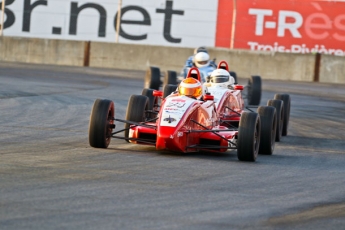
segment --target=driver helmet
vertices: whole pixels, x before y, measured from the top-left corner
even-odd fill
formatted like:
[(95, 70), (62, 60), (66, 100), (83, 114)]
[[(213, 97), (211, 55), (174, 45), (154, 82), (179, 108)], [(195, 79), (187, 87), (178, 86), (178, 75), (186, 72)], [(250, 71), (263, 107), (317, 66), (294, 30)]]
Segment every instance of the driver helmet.
[(202, 46), (201, 47), (195, 48), (194, 51), (194, 55), (200, 52), (203, 52), (208, 53), (208, 51), (206, 47)]
[(204, 52), (200, 52), (196, 54), (195, 54), (194, 58), (194, 62), (196, 66), (196, 67), (200, 68), (208, 66), (210, 62), (210, 57), (208, 53)]
[(184, 95), (190, 97), (197, 98), (201, 96), (202, 94), (202, 86), (200, 82), (196, 79), (191, 77), (188, 77), (182, 81), (178, 87), (179, 96), (180, 95)]
[(213, 85), (221, 85), (219, 86), (225, 85), (223, 86), (233, 85), (235, 82), (234, 78), (230, 75), (228, 71), (224, 69), (215, 69), (211, 74), (210, 79), (210, 83)]

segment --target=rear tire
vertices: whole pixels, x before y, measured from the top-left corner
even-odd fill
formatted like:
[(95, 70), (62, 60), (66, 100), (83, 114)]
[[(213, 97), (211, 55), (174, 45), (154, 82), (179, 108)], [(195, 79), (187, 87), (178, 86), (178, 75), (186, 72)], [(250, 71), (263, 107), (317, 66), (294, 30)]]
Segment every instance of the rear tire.
[(155, 97), (154, 98), (153, 93), (154, 89), (150, 89), (144, 88), (142, 91), (141, 95), (146, 96), (147, 96), (149, 101), (148, 105), (148, 109), (151, 110), (152, 110), (154, 105), (154, 101)]
[(259, 149), (260, 143), (260, 131), (261, 127), (260, 118), (257, 113), (247, 112), (242, 112), (238, 131), (237, 152), (237, 156), (240, 161), (255, 161), (257, 157)]
[(140, 95), (147, 96), (148, 98), (148, 106), (147, 110), (152, 112), (147, 112), (146, 114), (146, 118), (148, 119), (152, 119), (156, 117), (157, 115), (158, 114), (154, 113), (154, 107), (158, 102), (157, 103), (157, 98), (153, 96), (153, 89), (143, 89), (142, 94)]
[(238, 81), (236, 72), (232, 71), (229, 71), (230, 75), (234, 78), (235, 82), (235, 84), (238, 84)]
[(154, 89), (159, 90), (160, 84), (161, 86), (160, 73), (160, 69), (157, 67), (150, 66), (146, 72), (144, 86), (144, 88)]
[(283, 124), (284, 116), (284, 112), (283, 101), (279, 100), (269, 100), (267, 103), (268, 106), (272, 106), (276, 108), (276, 115), (277, 119), (276, 134), (275, 141), (278, 142), (280, 142), (282, 135)]
[(251, 76), (251, 77), (248, 82), (248, 91), (247, 95), (248, 105), (259, 105), (261, 100), (261, 90), (262, 92), (261, 85), (262, 85), (261, 78), (260, 76)]
[(175, 91), (176, 91), (177, 87), (177, 85), (167, 84), (169, 85), (165, 85), (163, 91), (163, 98), (165, 98)]
[(291, 102), (290, 95), (288, 94), (276, 94), (274, 97), (274, 99), (282, 100), (283, 101), (284, 109), (284, 120), (283, 125), (282, 136), (287, 136), (288, 132), (289, 121), (290, 115), (290, 110)]
[(106, 148), (110, 145), (111, 135), (113, 129), (112, 127), (114, 123), (114, 103), (109, 100), (96, 99), (94, 103), (92, 111), (90, 116), (89, 131), (89, 142), (90, 146), (97, 148)]
[(166, 71), (164, 79), (163, 86), (165, 86), (169, 84), (176, 85), (177, 85), (177, 73), (178, 72), (169, 70), (167, 71)]
[[(144, 111), (148, 110), (149, 102), (149, 100), (147, 96), (139, 95), (132, 95), (129, 99), (126, 113), (125, 120), (131, 121), (134, 122), (141, 122), (145, 121), (146, 117), (146, 112)], [(125, 129), (124, 134), (125, 138), (129, 138), (129, 132), (130, 124), (126, 123), (125, 123)], [(129, 142), (129, 139), (125, 141)]]
[(270, 106), (260, 106), (257, 111), (260, 117), (261, 123), (260, 143), (259, 154), (270, 155), (272, 155), (274, 150), (276, 133), (277, 118), (276, 117), (276, 110), (274, 107)]

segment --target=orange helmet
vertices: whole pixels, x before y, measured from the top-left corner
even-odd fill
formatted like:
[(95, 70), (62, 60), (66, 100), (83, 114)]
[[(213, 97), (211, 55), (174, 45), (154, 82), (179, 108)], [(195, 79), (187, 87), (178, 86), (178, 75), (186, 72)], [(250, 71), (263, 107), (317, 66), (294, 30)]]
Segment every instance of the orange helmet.
[(184, 79), (180, 84), (178, 88), (179, 94), (191, 97), (193, 97), (197, 98), (202, 95), (202, 86), (200, 82), (197, 79), (189, 77), (189, 78)]

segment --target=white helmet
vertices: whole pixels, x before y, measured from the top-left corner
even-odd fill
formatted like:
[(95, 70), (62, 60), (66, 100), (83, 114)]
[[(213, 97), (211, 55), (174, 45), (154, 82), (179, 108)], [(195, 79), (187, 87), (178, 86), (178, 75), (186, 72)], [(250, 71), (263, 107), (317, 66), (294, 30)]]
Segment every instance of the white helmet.
[(233, 85), (235, 82), (234, 78), (230, 75), (228, 71), (224, 69), (216, 69), (211, 73), (210, 82), (213, 85), (218, 85), (227, 87), (229, 85)]
[(208, 51), (206, 47), (202, 46), (201, 47), (195, 48), (194, 51), (194, 55), (200, 52), (203, 52), (208, 53)]
[(194, 58), (194, 62), (196, 66), (196, 67), (201, 68), (209, 65), (210, 61), (209, 58), (210, 58), (208, 53), (204, 52), (200, 52), (196, 54), (195, 54)]

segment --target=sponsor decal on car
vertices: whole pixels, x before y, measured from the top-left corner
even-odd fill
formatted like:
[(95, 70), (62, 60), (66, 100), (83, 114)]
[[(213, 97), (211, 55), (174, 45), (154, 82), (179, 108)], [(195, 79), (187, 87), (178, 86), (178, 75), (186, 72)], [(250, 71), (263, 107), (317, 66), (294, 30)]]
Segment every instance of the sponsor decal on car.
[(213, 125), (213, 124), (216, 120), (212, 117), (208, 118), (206, 120), (206, 125), (209, 126)]
[(164, 111), (165, 113), (174, 114), (181, 114), (181, 111), (179, 110), (171, 110), (165, 109)]
[(179, 122), (186, 111), (189, 107), (189, 106), (196, 100), (185, 97), (178, 96), (174, 98), (168, 98), (163, 108), (162, 117), (160, 124), (161, 126), (165, 126), (176, 127)]
[(176, 122), (176, 119), (170, 116), (165, 118), (164, 117), (163, 121), (166, 121), (170, 123), (175, 122)]

